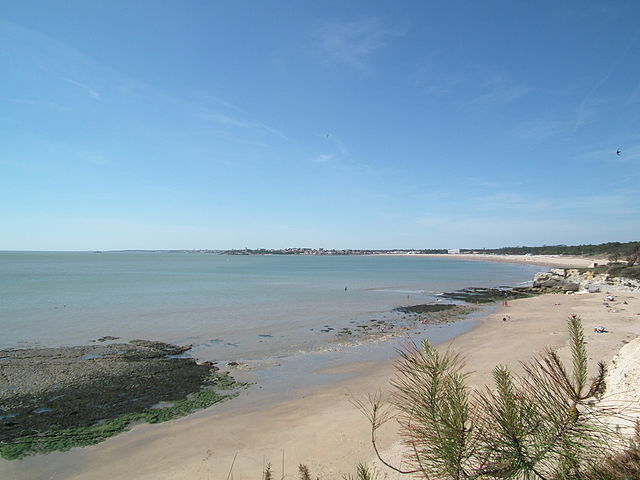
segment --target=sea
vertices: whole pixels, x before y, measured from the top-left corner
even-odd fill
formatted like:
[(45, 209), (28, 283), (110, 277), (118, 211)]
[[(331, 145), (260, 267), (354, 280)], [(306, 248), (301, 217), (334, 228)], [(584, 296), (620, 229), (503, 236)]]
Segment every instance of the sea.
[(120, 342), (139, 338), (193, 345), (192, 355), (201, 359), (220, 361), (257, 360), (321, 349), (334, 341), (337, 333), (366, 322), (393, 318), (395, 307), (438, 301), (440, 293), (468, 287), (514, 286), (524, 284), (543, 268), (537, 266), (413, 256), (375, 256), (229, 255), (203, 253), (137, 252), (0, 252), (0, 348), (18, 348), (88, 344), (106, 336), (117, 337)]

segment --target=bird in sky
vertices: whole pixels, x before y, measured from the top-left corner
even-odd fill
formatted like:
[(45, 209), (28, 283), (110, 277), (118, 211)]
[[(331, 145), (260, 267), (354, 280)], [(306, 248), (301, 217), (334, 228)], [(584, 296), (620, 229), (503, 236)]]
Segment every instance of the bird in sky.
[(619, 149), (618, 148), (616, 152), (619, 157), (621, 154), (621, 150)]

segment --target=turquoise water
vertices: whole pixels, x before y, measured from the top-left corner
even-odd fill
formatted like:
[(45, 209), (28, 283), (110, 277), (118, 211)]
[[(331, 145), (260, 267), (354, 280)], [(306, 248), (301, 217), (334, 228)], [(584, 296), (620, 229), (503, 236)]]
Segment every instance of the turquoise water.
[[(440, 292), (471, 286), (514, 285), (528, 281), (541, 267), (499, 263), (454, 260), (408, 256), (231, 256), (189, 253), (68, 253), (0, 252), (0, 348), (84, 344), (109, 334), (125, 340), (140, 338), (194, 344), (194, 355), (207, 359), (224, 360), (271, 357), (286, 352), (304, 351), (317, 348), (335, 337), (334, 332), (353, 323), (388, 316), (393, 307), (430, 301)], [(321, 332), (327, 326), (334, 329), (331, 333)]]

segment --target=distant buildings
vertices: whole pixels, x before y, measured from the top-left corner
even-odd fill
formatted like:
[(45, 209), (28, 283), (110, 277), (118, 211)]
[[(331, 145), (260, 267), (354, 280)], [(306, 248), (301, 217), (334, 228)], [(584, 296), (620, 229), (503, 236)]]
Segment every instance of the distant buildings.
[(228, 255), (324, 255), (367, 255), (390, 254), (400, 254), (404, 255), (417, 254), (445, 254), (447, 251), (443, 249), (396, 249), (392, 250), (380, 249), (342, 249), (306, 248), (263, 249), (265, 248), (253, 249), (246, 248), (239, 250), (228, 250), (221, 253)]

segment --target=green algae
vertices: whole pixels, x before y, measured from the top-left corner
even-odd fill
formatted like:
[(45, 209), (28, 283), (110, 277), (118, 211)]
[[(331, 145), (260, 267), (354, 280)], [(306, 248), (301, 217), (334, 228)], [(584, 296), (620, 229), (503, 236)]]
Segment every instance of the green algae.
[[(26, 434), (8, 441), (0, 441), (0, 457), (9, 460), (15, 460), (36, 454), (44, 454), (56, 451), (67, 451), (75, 447), (83, 447), (99, 443), (118, 434), (128, 430), (136, 424), (143, 423), (155, 424), (164, 422), (184, 416), (237, 396), (238, 392), (233, 390), (246, 387), (245, 383), (236, 382), (229, 374), (213, 373), (206, 381), (206, 385), (199, 391), (190, 394), (186, 397), (172, 402), (170, 406), (159, 408), (146, 408), (139, 412), (126, 413), (115, 417), (102, 420), (92, 425), (63, 428), (53, 425), (46, 431)], [(230, 392), (222, 394), (217, 390)]]

